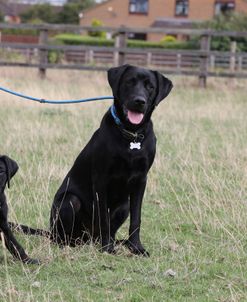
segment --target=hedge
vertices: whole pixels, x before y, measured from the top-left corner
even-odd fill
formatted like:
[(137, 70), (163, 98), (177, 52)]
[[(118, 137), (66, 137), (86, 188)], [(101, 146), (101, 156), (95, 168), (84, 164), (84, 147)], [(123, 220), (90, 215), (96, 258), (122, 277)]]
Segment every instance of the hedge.
[(114, 41), (103, 38), (94, 37), (78, 35), (74, 34), (60, 34), (54, 37), (53, 38), (53, 39), (66, 45), (82, 45), (101, 46), (109, 46), (109, 47), (114, 45)]
[(38, 35), (38, 31), (34, 29), (26, 29), (10, 28), (6, 28), (8, 29), (3, 29), (0, 31), (4, 34), (21, 35), (29, 35), (36, 36)]
[[(66, 45), (79, 45), (100, 46), (113, 47), (114, 45), (114, 40), (110, 39), (92, 37), (73, 34), (60, 34), (54, 37), (56, 41)], [(155, 48), (182, 49), (196, 49), (200, 46), (199, 45), (198, 41), (193, 40), (189, 41), (178, 41), (154, 42), (138, 40), (127, 40), (127, 46), (133, 48)]]

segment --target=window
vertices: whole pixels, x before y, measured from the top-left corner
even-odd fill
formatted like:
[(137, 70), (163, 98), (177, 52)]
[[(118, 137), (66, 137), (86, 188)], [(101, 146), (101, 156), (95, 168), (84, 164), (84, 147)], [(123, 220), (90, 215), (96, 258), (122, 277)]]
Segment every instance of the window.
[(187, 0), (176, 0), (175, 15), (178, 16), (188, 16), (189, 6), (189, 1)]
[(215, 15), (224, 14), (226, 14), (233, 11), (235, 8), (235, 1), (224, 0), (220, 0), (215, 2)]
[(129, 3), (129, 13), (134, 14), (148, 14), (148, 0), (130, 0)]
[(129, 33), (128, 35), (128, 39), (141, 40), (147, 40), (147, 34), (145, 33)]

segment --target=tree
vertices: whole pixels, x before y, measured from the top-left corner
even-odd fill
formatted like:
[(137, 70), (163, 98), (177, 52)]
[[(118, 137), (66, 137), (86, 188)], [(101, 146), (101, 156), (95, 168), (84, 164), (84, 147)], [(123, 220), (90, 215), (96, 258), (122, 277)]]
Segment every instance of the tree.
[(2, 12), (0, 10), (0, 22), (3, 22), (4, 20), (4, 16)]
[[(222, 14), (216, 17), (212, 20), (204, 23), (200, 26), (203, 28), (207, 27), (215, 30), (238, 31), (243, 31), (241, 32), (247, 31), (247, 16), (246, 14), (236, 13), (230, 13), (232, 14), (228, 14), (224, 15)], [(211, 48), (214, 50), (230, 51), (230, 43), (232, 40), (236, 41), (238, 46), (238, 50), (245, 51), (247, 51), (247, 39), (245, 38), (233, 38), (229, 37), (225, 36), (227, 37), (213, 37), (211, 43)]]
[(70, 24), (78, 24), (79, 22), (79, 14), (80, 10), (77, 4), (73, 3), (66, 3), (58, 14), (57, 19), (57, 23)]
[(61, 11), (57, 13), (53, 10), (52, 6), (48, 3), (40, 4), (33, 5), (29, 10), (21, 14), (21, 18), (23, 22), (31, 22), (39, 20), (40, 22), (53, 23), (64, 23), (79, 24), (79, 14), (82, 10), (87, 8), (95, 4), (95, 0), (68, 0), (68, 2), (62, 7)]
[(53, 12), (52, 7), (50, 4), (46, 3), (42, 4), (39, 4), (33, 5), (30, 9), (25, 12), (24, 11), (21, 15), (21, 18), (22, 22), (31, 22), (35, 20), (39, 20), (41, 22), (51, 23), (55, 23), (57, 18), (57, 14)]
[(94, 5), (96, 1), (92, 0), (68, 0), (68, 1), (63, 7), (62, 11), (59, 14), (58, 12), (58, 17), (57, 21), (58, 23), (77, 24), (79, 23), (79, 13), (83, 10), (88, 8)]
[(71, 3), (77, 4), (81, 6), (81, 9), (85, 9), (90, 7), (94, 5), (95, 4), (95, 0), (69, 0), (66, 2)]

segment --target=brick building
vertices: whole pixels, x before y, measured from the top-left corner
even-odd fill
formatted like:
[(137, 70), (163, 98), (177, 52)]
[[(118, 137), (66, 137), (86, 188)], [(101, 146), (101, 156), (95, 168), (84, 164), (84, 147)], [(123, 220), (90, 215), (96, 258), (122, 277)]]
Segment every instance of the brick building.
[[(247, 0), (108, 0), (85, 11), (80, 14), (80, 25), (91, 25), (93, 19), (99, 20), (106, 26), (118, 27), (124, 25), (130, 27), (168, 27), (171, 22), (176, 25), (174, 26), (185, 28), (191, 27), (192, 23), (208, 20), (221, 13), (225, 13), (229, 11), (246, 12), (247, 14)], [(154, 40), (159, 40), (161, 36), (152, 34), (147, 35), (143, 34), (132, 35), (132, 38)]]

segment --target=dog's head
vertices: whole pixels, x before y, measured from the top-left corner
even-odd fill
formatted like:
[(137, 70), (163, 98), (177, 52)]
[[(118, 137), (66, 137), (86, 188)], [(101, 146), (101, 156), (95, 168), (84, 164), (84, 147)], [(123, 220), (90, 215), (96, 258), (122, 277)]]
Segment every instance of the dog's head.
[(168, 96), (173, 86), (171, 81), (158, 72), (129, 65), (124, 65), (119, 67), (108, 69), (108, 81), (111, 87), (113, 94), (115, 107), (122, 123), (131, 128), (137, 128), (148, 120), (149, 120), (154, 109), (162, 100)]
[(14, 176), (18, 169), (18, 166), (16, 162), (7, 156), (3, 155), (5, 156), (0, 156), (0, 191), (3, 191), (6, 185), (7, 182), (8, 184), (9, 187), (9, 182), (12, 177)]

